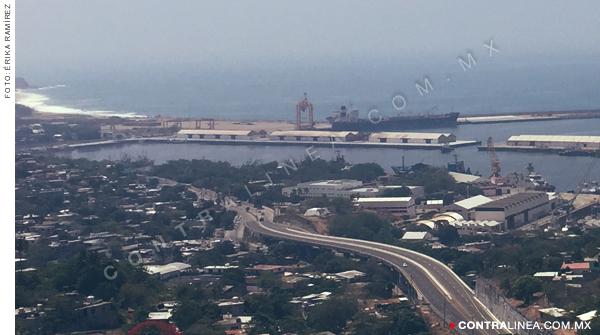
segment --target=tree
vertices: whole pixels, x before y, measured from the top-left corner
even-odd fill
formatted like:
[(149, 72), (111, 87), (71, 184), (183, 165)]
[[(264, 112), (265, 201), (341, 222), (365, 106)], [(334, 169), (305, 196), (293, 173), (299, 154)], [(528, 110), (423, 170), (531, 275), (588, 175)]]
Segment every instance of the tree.
[(216, 245), (214, 248), (215, 251), (223, 255), (227, 255), (234, 254), (235, 250), (233, 242), (229, 241), (230, 240), (226, 240)]
[(319, 331), (330, 331), (336, 333), (340, 333), (345, 327), (347, 322), (352, 316), (358, 312), (357, 302), (355, 300), (345, 299), (330, 299), (332, 300), (327, 300), (321, 304), (314, 307), (310, 312), (307, 321), (309, 326)]
[(511, 288), (511, 292), (516, 298), (520, 300), (524, 300), (528, 305), (534, 293), (539, 292), (543, 290), (543, 282), (538, 278), (527, 275), (518, 278), (512, 283)]
[(448, 246), (453, 246), (456, 241), (460, 241), (460, 237), (457, 230), (454, 226), (448, 225), (444, 225), (446, 226), (440, 226), (438, 229), (438, 236), (441, 243)]
[(147, 321), (137, 325), (128, 332), (128, 335), (183, 335), (182, 333), (178, 332), (176, 328), (172, 325), (163, 322), (155, 321)]
[(409, 187), (403, 186), (399, 188), (393, 188), (385, 189), (382, 195), (384, 197), (408, 197), (412, 195), (412, 192)]

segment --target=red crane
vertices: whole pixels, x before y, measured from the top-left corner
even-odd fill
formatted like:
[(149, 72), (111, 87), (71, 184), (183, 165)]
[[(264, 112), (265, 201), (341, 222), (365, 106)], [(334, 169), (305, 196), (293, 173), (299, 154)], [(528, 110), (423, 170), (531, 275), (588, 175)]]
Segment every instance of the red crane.
[[(296, 114), (297, 118), (296, 125), (296, 129), (309, 129), (313, 128), (314, 124), (313, 119), (313, 105), (307, 99), (307, 93), (304, 93), (304, 98), (297, 103), (296, 108)], [(308, 125), (302, 125), (302, 112), (306, 111), (308, 109)]]

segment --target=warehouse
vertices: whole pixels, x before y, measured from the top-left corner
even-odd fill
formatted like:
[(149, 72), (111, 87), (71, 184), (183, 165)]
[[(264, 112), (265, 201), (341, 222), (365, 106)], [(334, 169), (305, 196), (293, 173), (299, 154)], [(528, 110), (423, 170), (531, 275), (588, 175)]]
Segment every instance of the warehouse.
[(374, 133), (369, 136), (369, 142), (380, 143), (395, 143), (418, 144), (442, 144), (456, 142), (456, 136), (453, 134), (425, 133), (410, 133), (388, 132), (382, 132), (378, 133)]
[(492, 199), (482, 195), (477, 195), (477, 196), (462, 200), (449, 205), (445, 206), (444, 211), (449, 212), (455, 212), (460, 214), (464, 218), (468, 220), (472, 219), (474, 216), (474, 209), (478, 206), (483, 205), (492, 201)]
[(548, 214), (551, 210), (555, 208), (555, 197), (551, 201), (548, 194), (543, 192), (528, 192), (524, 193), (520, 193), (508, 196), (504, 198), (486, 203), (475, 207), (475, 221), (497, 221), (505, 224), (505, 229), (512, 229), (537, 219)]
[(380, 198), (362, 198), (354, 200), (354, 204), (359, 207), (363, 209), (367, 209), (398, 214), (406, 214), (413, 218), (416, 214), (414, 198), (410, 197), (382, 197)]
[(244, 130), (224, 130), (202, 129), (187, 129), (181, 130), (177, 133), (177, 138), (186, 139), (194, 139), (217, 140), (251, 140), (256, 138), (260, 136), (258, 132), (251, 130), (252, 131)]
[(482, 235), (486, 235), (491, 236), (492, 233), (498, 233), (502, 231), (502, 225), (500, 222), (492, 220), (493, 221), (481, 221), (463, 220), (450, 223), (450, 225), (456, 228), (460, 236), (467, 235), (471, 236)]
[(578, 136), (546, 135), (518, 135), (516, 136), (512, 136), (508, 139), (507, 144), (509, 146), (522, 146), (542, 148), (561, 148), (565, 149), (569, 148), (586, 149), (584, 148), (593, 149), (600, 149), (600, 136)]
[(318, 142), (329, 142), (333, 141), (338, 142), (345, 142), (354, 141), (356, 137), (356, 134), (351, 132), (345, 131), (341, 131), (337, 132), (333, 131), (302, 131), (299, 130), (295, 131), (275, 131), (269, 134), (269, 140), (274, 141), (295, 141)]

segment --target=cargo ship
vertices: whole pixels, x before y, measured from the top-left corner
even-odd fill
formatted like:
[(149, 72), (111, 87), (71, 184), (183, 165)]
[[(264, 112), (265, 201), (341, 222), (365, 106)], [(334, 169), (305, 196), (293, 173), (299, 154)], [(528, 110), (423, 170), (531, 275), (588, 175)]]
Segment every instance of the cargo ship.
[(371, 115), (370, 118), (364, 119), (359, 118), (359, 111), (351, 105), (349, 110), (345, 105), (340, 108), (333, 111), (331, 116), (326, 118), (331, 124), (331, 129), (335, 131), (361, 131), (368, 132), (391, 131), (401, 131), (418, 129), (441, 128), (453, 127), (457, 125), (458, 112), (453, 112), (444, 114), (411, 115), (392, 117), (385, 117), (378, 115)]

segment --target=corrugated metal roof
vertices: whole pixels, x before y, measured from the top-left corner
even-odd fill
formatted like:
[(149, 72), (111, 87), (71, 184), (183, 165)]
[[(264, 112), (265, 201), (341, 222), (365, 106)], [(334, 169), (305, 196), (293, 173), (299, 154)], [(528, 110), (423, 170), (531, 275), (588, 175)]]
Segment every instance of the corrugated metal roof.
[(255, 135), (256, 132), (252, 130), (223, 130), (203, 129), (186, 129), (178, 131), (178, 134), (186, 135), (190, 134), (195, 135), (231, 135), (246, 136)]
[(482, 195), (478, 195), (473, 197), (456, 202), (455, 205), (462, 207), (466, 209), (471, 209), (480, 205), (491, 202), (493, 200), (489, 198)]
[(466, 174), (455, 172), (449, 172), (450, 176), (452, 176), (457, 183), (471, 183), (477, 180), (478, 180), (482, 178), (479, 176)]
[(514, 135), (509, 138), (508, 141), (529, 141), (552, 142), (559, 142), (596, 143), (600, 143), (600, 136), (585, 136), (563, 135)]
[(441, 133), (409, 133), (387, 132), (381, 132), (379, 133), (374, 133), (369, 136), (369, 138), (395, 138), (418, 139), (437, 139), (441, 137), (448, 137), (454, 135), (449, 133), (445, 134)]
[(413, 198), (409, 197), (379, 197), (377, 198), (360, 198), (354, 201), (358, 202), (356, 203), (376, 202), (408, 202)]
[(335, 131), (305, 131), (298, 130), (294, 131), (275, 131), (269, 134), (271, 136), (293, 136), (316, 137), (345, 137), (350, 134), (354, 134), (354, 133), (347, 131), (333, 132)]

